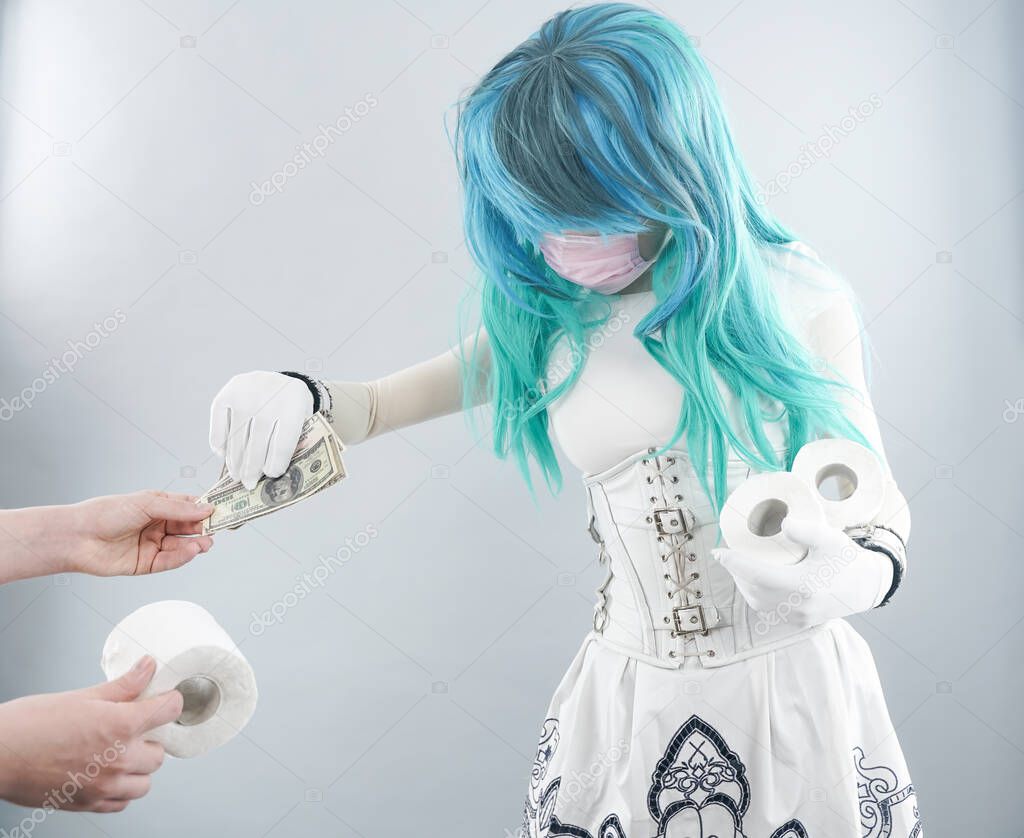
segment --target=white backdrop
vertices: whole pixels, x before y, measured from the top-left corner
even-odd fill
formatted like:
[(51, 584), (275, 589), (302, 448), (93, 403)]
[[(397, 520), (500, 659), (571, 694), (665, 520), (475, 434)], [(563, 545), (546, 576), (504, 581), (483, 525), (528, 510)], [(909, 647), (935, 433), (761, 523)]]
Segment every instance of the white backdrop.
[[(549, 0), (476, 0), (284, 3), (255, 0), (8, 0), (0, 22), (0, 413), (5, 506), (53, 503), (144, 487), (200, 492), (220, 470), (206, 449), (207, 404), (229, 375), (249, 369), (306, 369), (346, 378), (373, 377), (441, 351), (455, 337), (455, 308), (473, 274), (461, 235), (458, 185), (441, 118), (460, 93), (560, 6)], [(912, 572), (895, 605), (855, 621), (873, 648), (912, 771), (930, 838), (1019, 835), (1019, 803), (1008, 791), (1024, 770), (1021, 581), (1024, 426), (1022, 253), (1024, 104), (1019, 46), (1024, 6), (1014, 0), (859, 0), (855, 2), (661, 2), (697, 39), (722, 89), (745, 154), (779, 215), (855, 284), (879, 359), (873, 388), (891, 461), (913, 509)], [(117, 817), (54, 815), (34, 829), (38, 836), (300, 836), (501, 835), (517, 826), (538, 730), (549, 697), (588, 625), (595, 577), (581, 494), (571, 471), (562, 497), (532, 501), (510, 465), (497, 462), (457, 416), (364, 445), (349, 452), (350, 481), (298, 508), (219, 539), (214, 551), (179, 573), (144, 579), (58, 578), (13, 584), (0, 591), (0, 698), (97, 682), (99, 651), (112, 623), (148, 600), (182, 597), (202, 603), (237, 638), (257, 671), (262, 696), (253, 723), (231, 745), (195, 761), (167, 763), (148, 797)], [(342, 559), (323, 587), (283, 608), (296, 579), (331, 555)], [(2, 806), (0, 828), (13, 829), (26, 811)], [(281, 620), (254, 626), (254, 617), (276, 606)], [(55, 375), (51, 358), (73, 358)]]

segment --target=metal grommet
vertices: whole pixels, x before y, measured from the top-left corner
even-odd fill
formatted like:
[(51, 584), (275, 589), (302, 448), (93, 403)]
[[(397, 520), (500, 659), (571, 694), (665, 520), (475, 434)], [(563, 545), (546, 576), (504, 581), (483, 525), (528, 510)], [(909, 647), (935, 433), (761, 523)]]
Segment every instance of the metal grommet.
[(687, 555), (687, 559), (692, 562), (694, 562), (698, 559), (695, 553), (690, 553)]
[(649, 465), (650, 463), (649, 459), (646, 459), (646, 458), (642, 460), (642, 464), (645, 465)]
[(663, 555), (661, 558), (663, 562), (667, 562), (669, 560), (669, 556), (667, 555)]
[(714, 650), (709, 650), (707, 653), (708, 657), (715, 657), (716, 654)]
[(653, 454), (656, 450), (657, 449), (653, 447), (649, 447), (647, 450), (648, 455), (649, 454)]
[(699, 579), (701, 575), (697, 572), (693, 572), (689, 575), (691, 579)]
[(664, 536), (659, 535), (657, 538), (657, 541), (663, 543), (665, 540)]
[(671, 622), (670, 618), (668, 616), (664, 616), (666, 617), (663, 617), (663, 622), (666, 624), (670, 624)]
[(675, 497), (675, 502), (679, 502), (683, 500), (683, 496), (680, 494), (676, 494)]
[(649, 516), (646, 517), (646, 522), (648, 523), (652, 523), (653, 521), (653, 517)]
[(675, 658), (679, 655), (673, 650), (668, 653), (670, 658)]
[(676, 594), (673, 592), (667, 592), (667, 595), (670, 600)]
[(695, 598), (700, 599), (702, 596), (702, 592), (698, 590), (699, 591), (694, 591), (693, 594)]
[(667, 461), (667, 464), (671, 465), (675, 463), (675, 458), (673, 457), (668, 457), (666, 461)]
[(650, 502), (652, 503), (656, 503), (657, 501), (657, 500), (656, 496), (651, 496), (650, 498)]
[(674, 484), (674, 483), (678, 483), (678, 476), (671, 476), (670, 478), (670, 482)]
[(653, 483), (653, 477), (651, 476), (647, 476), (646, 478), (646, 482), (649, 484)]

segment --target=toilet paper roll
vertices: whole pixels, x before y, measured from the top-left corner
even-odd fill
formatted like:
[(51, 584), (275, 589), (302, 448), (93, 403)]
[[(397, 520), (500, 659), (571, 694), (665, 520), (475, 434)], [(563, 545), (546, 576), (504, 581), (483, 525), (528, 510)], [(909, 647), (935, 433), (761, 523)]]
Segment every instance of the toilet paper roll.
[(814, 491), (825, 512), (826, 519), (830, 525), (840, 528), (862, 525), (871, 522), (880, 512), (885, 496), (886, 481), (881, 462), (871, 450), (853, 441), (844, 439), (823, 439), (806, 444), (797, 452), (791, 471)]
[(824, 519), (823, 509), (808, 484), (789, 472), (768, 472), (753, 475), (737, 487), (728, 497), (720, 515), (720, 526), (724, 540), (730, 548), (749, 552), (781, 564), (792, 564), (804, 559), (807, 549), (791, 540), (781, 532), (782, 520), (788, 516), (822, 523)]
[(195, 603), (184, 601), (160, 601), (141, 607), (123, 619), (108, 636), (103, 649), (101, 665), (108, 681), (120, 677), (142, 656), (148, 654), (155, 658), (157, 665), (155, 676), (139, 698), (145, 698), (176, 688), (184, 695), (184, 709), (178, 720), (154, 729), (146, 737), (162, 744), (168, 754), (179, 757), (193, 757), (226, 743), (246, 725), (255, 710), (257, 689), (253, 670), (226, 632), (207, 611)]

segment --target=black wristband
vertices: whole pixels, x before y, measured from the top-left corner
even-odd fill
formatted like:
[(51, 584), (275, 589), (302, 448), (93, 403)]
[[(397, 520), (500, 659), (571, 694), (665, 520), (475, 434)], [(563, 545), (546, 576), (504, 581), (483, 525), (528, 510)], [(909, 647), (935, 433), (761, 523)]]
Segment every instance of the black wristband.
[(322, 406), (320, 391), (314, 379), (302, 373), (291, 371), (281, 371), (280, 374), (302, 381), (308, 387), (313, 399), (313, 414), (319, 412)]
[(893, 568), (893, 577), (889, 589), (877, 607), (881, 607), (887, 604), (891, 600), (902, 581), (905, 570), (905, 565), (892, 551), (876, 542), (866, 538), (854, 538), (855, 543), (866, 549), (883, 554), (891, 560)]

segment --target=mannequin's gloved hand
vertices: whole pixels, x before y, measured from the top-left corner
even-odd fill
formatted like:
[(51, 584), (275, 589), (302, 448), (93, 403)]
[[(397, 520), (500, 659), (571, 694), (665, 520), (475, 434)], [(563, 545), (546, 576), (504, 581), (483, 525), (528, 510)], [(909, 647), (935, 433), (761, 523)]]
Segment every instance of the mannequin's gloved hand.
[(239, 480), (248, 488), (253, 488), (261, 476), (278, 477), (284, 473), (295, 451), (304, 421), (313, 414), (313, 396), (303, 381), (275, 372), (255, 371), (233, 376), (218, 393), (211, 406), (210, 431), (210, 446), (215, 453), (224, 458), (228, 472), (233, 479)]
[[(254, 487), (262, 475), (278, 477), (284, 473), (295, 451), (303, 424), (317, 408), (323, 413), (344, 445), (351, 446), (388, 431), (399, 429), (460, 411), (468, 404), (480, 405), (490, 398), (488, 383), (490, 353), (487, 335), (482, 330), (467, 337), (462, 344), (434, 358), (372, 381), (329, 381), (273, 372), (250, 372), (233, 377), (216, 396), (211, 406), (210, 443), (213, 452), (225, 458), (229, 474), (248, 488)], [(463, 360), (473, 357), (479, 380), (467, 397), (463, 391)]]
[(841, 530), (823, 523), (787, 518), (782, 523), (783, 532), (791, 540), (808, 548), (808, 553), (802, 561), (791, 565), (780, 565), (748, 552), (725, 549), (713, 550), (712, 554), (732, 575), (739, 591), (751, 608), (765, 616), (774, 614), (779, 620), (806, 627), (817, 625), (831, 619), (869, 610), (881, 602), (893, 581), (893, 564), (885, 555), (862, 547)]

